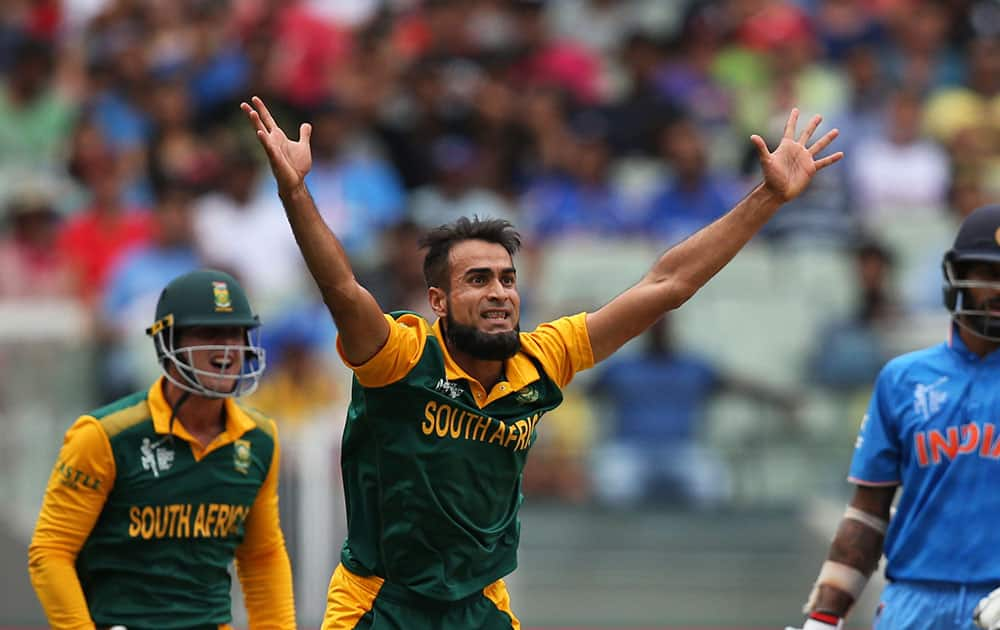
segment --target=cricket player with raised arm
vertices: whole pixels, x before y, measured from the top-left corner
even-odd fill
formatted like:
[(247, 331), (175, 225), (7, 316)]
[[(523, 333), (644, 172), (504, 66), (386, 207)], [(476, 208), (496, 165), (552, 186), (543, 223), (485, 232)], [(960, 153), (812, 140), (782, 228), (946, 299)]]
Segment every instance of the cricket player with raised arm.
[(292, 231), (338, 329), (338, 350), (355, 377), (341, 451), (349, 533), (329, 588), (323, 629), (492, 630), (520, 628), (502, 578), (516, 568), (522, 469), (543, 415), (561, 403), (561, 389), (579, 372), (604, 359), (688, 299), (730, 260), (783, 204), (801, 193), (819, 170), (841, 159), (842, 153), (816, 157), (838, 135), (835, 129), (809, 145), (821, 118), (817, 116), (797, 135), (798, 110), (791, 111), (779, 146), (771, 153), (761, 137), (753, 136), (765, 179), (727, 214), (661, 256), (643, 279), (601, 308), (541, 324), (530, 332), (521, 332), (517, 270), (513, 259), (521, 239), (507, 221), (464, 218), (431, 231), (422, 241), (427, 251), (423, 265), (430, 306), (437, 318), (433, 324), (412, 313), (385, 314), (371, 294), (357, 282), (341, 244), (322, 219), (304, 182), (311, 165), (310, 124), (301, 124), (298, 141), (289, 140), (258, 97), (242, 106), (267, 154)]

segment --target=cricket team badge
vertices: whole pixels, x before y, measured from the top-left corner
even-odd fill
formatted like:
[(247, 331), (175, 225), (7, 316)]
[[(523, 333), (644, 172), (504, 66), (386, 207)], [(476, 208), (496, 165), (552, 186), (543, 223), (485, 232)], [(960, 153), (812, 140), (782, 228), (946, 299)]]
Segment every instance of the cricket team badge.
[(251, 463), (251, 443), (243, 439), (234, 441), (233, 459), (234, 469), (243, 474), (247, 474)]
[(536, 402), (540, 399), (541, 394), (535, 386), (530, 385), (518, 391), (516, 395), (516, 402), (524, 404), (528, 404)]
[(232, 306), (231, 299), (227, 283), (223, 281), (212, 281), (215, 310), (217, 312), (232, 312)]

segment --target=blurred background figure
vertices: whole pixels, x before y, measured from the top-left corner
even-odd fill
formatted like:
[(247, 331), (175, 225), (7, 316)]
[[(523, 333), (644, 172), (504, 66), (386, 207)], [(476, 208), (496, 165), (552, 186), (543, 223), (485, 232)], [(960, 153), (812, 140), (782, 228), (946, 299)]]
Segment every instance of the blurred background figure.
[(219, 138), (219, 169), (210, 190), (192, 202), (193, 234), (197, 250), (212, 267), (230, 271), (241, 280), (248, 291), (255, 296), (257, 308), (262, 317), (279, 314), (290, 304), (297, 304), (308, 290), (300, 280), (305, 270), (270, 178), (263, 177), (265, 168), (251, 148), (232, 135), (224, 135)]
[(364, 269), (377, 263), (380, 254), (377, 250), (379, 232), (400, 218), (404, 210), (403, 191), (396, 172), (373, 149), (363, 129), (355, 129), (353, 113), (330, 99), (313, 110), (310, 119), (313, 126), (312, 142), (314, 163), (308, 184), (326, 222), (344, 236), (344, 246)]
[(249, 400), (253, 406), (269, 414), (283, 413), (283, 423), (289, 427), (301, 427), (311, 422), (334, 420), (326, 415), (333, 413), (345, 393), (345, 384), (330, 351), (336, 335), (336, 331), (322, 304), (314, 304), (289, 311), (268, 325), (271, 331), (265, 344), (269, 371), (276, 372), (252, 394)]
[(892, 254), (879, 241), (867, 240), (859, 243), (853, 251), (857, 294), (855, 311), (843, 319), (827, 322), (821, 330), (809, 370), (812, 379), (821, 386), (851, 392), (861, 388), (866, 398), (872, 381), (887, 360), (892, 356), (887, 337), (901, 321), (903, 310), (894, 290), (893, 276), (894, 262)]
[(718, 508), (731, 497), (732, 485), (729, 472), (718, 454), (703, 445), (700, 436), (705, 435), (706, 409), (713, 395), (728, 390), (780, 409), (789, 428), (794, 426), (795, 397), (765, 385), (724, 374), (703, 357), (677, 349), (671, 333), (669, 313), (644, 335), (645, 346), (639, 355), (611, 361), (600, 371), (589, 389), (608, 404), (612, 415), (601, 428), (605, 433), (595, 444), (594, 490), (597, 500), (614, 507), (660, 504), (701, 508)]
[(103, 142), (94, 126), (84, 123), (77, 129), (76, 144), (71, 163), (73, 173), (81, 185), (85, 201), (72, 213), (61, 227), (58, 246), (71, 265), (75, 276), (75, 288), (80, 298), (92, 308), (96, 308), (96, 303), (104, 292), (111, 273), (119, 258), (136, 248), (146, 245), (153, 237), (155, 221), (148, 208), (128, 205), (124, 191), (124, 160)]
[(152, 236), (149, 242), (132, 250), (115, 261), (100, 299), (100, 337), (106, 342), (100, 354), (103, 398), (125, 395), (151, 378), (158, 366), (142, 368), (142, 347), (148, 345), (142, 325), (162, 290), (171, 279), (204, 266), (205, 262), (195, 248), (190, 189), (178, 184), (167, 184), (160, 190), (152, 216)]
[(482, 161), (480, 149), (469, 139), (457, 136), (446, 136), (435, 141), (431, 148), (431, 157), (434, 175), (431, 184), (413, 190), (409, 214), (423, 229), (430, 229), (453, 221), (462, 216), (472, 216), (500, 218), (515, 222), (516, 218), (512, 208), (497, 193), (477, 185)]
[(528, 190), (524, 198), (525, 230), (531, 235), (533, 242), (530, 246), (537, 246), (545, 241), (587, 237), (614, 237), (628, 234), (635, 219), (636, 209), (630, 205), (622, 189), (612, 177), (611, 164), (610, 126), (607, 117), (599, 110), (587, 109), (580, 112), (570, 121), (568, 149), (550, 171), (541, 175)]
[(73, 288), (70, 266), (56, 246), (60, 216), (54, 208), (51, 200), (41, 191), (23, 190), (10, 196), (4, 216), (6, 224), (0, 234), (0, 300), (66, 298), (72, 294)]
[(881, 129), (869, 138), (858, 138), (850, 171), (851, 183), (860, 220), (867, 226), (877, 223), (902, 219), (915, 212), (924, 212), (941, 206), (945, 200), (949, 177), (948, 159), (944, 150), (936, 143), (921, 136), (920, 129), (923, 108), (921, 96), (914, 91), (898, 90), (890, 95), (882, 119)]
[(736, 178), (710, 170), (706, 138), (692, 119), (680, 118), (666, 124), (659, 132), (659, 154), (671, 175), (654, 194), (648, 208), (641, 219), (640, 229), (644, 234), (655, 235), (667, 242), (675, 242), (683, 239), (725, 214), (740, 197), (742, 187)]
[(0, 132), (0, 194), (7, 194), (22, 179), (48, 175), (57, 182), (64, 172), (60, 162), (79, 106), (53, 80), (55, 68), (59, 62), (57, 49), (52, 42), (43, 40), (30, 33), (19, 33), (6, 41), (10, 44), (8, 56), (4, 65), (5, 79), (0, 85), (0, 120), (5, 121)]

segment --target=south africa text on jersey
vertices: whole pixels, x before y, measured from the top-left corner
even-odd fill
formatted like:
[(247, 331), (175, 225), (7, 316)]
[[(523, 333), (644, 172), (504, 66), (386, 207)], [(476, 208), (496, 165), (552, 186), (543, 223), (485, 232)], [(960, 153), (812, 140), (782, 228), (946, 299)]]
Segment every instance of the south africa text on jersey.
[(249, 511), (250, 506), (213, 503), (176, 504), (149, 506), (131, 506), (129, 510), (129, 537), (134, 538), (140, 537), (144, 539), (163, 538), (226, 538), (238, 532)]
[(435, 435), (440, 438), (462, 439), (496, 444), (516, 450), (526, 450), (531, 444), (531, 437), (536, 425), (542, 414), (538, 413), (509, 423), (479, 414), (471, 413), (464, 409), (431, 400), (427, 402), (421, 428), (424, 435), (430, 436)]

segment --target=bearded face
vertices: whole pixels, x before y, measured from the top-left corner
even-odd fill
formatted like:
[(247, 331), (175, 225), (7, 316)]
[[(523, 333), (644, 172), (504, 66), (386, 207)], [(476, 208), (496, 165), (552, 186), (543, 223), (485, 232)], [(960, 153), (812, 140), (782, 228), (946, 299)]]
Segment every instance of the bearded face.
[(483, 332), (472, 326), (461, 324), (454, 320), (449, 309), (445, 322), (444, 334), (450, 346), (457, 350), (477, 359), (496, 361), (505, 360), (514, 356), (520, 350), (520, 332), (519, 323), (513, 330), (497, 332)]

